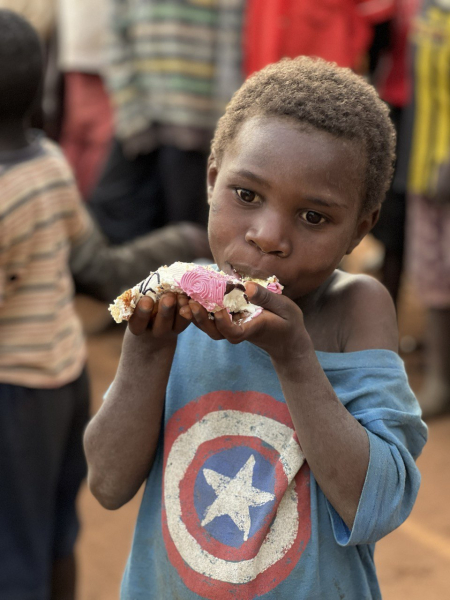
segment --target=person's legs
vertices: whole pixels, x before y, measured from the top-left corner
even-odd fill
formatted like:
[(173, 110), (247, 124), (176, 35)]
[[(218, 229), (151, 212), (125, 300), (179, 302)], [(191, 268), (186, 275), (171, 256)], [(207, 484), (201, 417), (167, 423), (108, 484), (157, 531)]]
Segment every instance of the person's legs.
[(89, 419), (90, 398), (88, 377), (86, 369), (78, 379), (64, 388), (65, 395), (72, 408), (69, 431), (59, 472), (58, 485), (55, 501), (55, 516), (53, 538), (52, 589), (51, 600), (74, 600), (76, 585), (76, 564), (74, 549), (79, 530), (79, 522), (76, 510), (76, 501), (79, 490), (87, 472), (87, 467), (83, 447), (83, 433)]
[(134, 239), (164, 225), (164, 197), (158, 167), (158, 150), (146, 155), (141, 155), (130, 161), (124, 156), (120, 142), (115, 140), (103, 172), (98, 183), (88, 201), (88, 207), (99, 226), (111, 243), (118, 244)]
[(418, 297), (426, 310), (425, 341), (425, 355), (426, 369), (424, 382), (418, 397), (425, 417), (436, 416), (450, 408), (450, 236), (450, 212), (447, 206), (441, 206), (432, 200), (411, 194), (408, 199), (408, 263), (411, 280), (415, 286)]
[(380, 229), (375, 232), (375, 236), (379, 232), (378, 238), (385, 246), (385, 255), (382, 270), (382, 282), (388, 289), (397, 307), (404, 262), (405, 222), (406, 218), (406, 195), (390, 190), (387, 195), (385, 202), (382, 208), (379, 225)]
[(50, 596), (55, 531), (58, 526), (55, 522), (55, 501), (63, 458), (65, 454), (68, 436), (72, 426), (73, 400), (64, 393), (66, 387), (48, 390), (26, 388), (19, 386), (0, 384), (0, 470), (2, 477), (0, 488), (0, 599), (5, 600), (48, 600)]
[[(381, 209), (379, 220), (371, 232), (385, 246), (385, 253), (381, 275), (382, 282), (388, 289), (397, 307), (402, 274), (403, 274), (406, 218), (406, 195), (399, 175), (392, 183)], [(403, 112), (400, 108), (391, 107), (391, 116), (397, 132), (397, 145), (396, 152), (398, 159), (404, 150), (399, 142)], [(397, 164), (396, 173), (398, 169)]]
[(427, 317), (425, 345), (426, 359), (426, 372), (423, 386), (418, 396), (423, 413), (425, 417), (433, 417), (450, 410), (450, 307), (440, 309), (434, 308), (427, 310)]
[(191, 221), (206, 226), (208, 211), (206, 187), (206, 173), (208, 156), (208, 152), (182, 150), (171, 146), (165, 146), (160, 149), (159, 166), (164, 187), (165, 213), (167, 222)]

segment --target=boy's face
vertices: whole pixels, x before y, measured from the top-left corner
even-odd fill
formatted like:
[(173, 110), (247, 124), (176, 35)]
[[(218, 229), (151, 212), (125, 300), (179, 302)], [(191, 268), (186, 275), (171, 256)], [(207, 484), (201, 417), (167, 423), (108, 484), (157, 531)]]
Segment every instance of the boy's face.
[(243, 124), (237, 136), (223, 156), (219, 168), (211, 157), (208, 172), (208, 192), (210, 205), (209, 236), (212, 253), (219, 268), (228, 273), (263, 279), (275, 274), (285, 287), (283, 293), (295, 301), (320, 287), (339, 264), (343, 256), (351, 251), (374, 224), (378, 210), (364, 217), (360, 215), (365, 160), (358, 145), (317, 130), (303, 130), (290, 120), (258, 117), (250, 119)]

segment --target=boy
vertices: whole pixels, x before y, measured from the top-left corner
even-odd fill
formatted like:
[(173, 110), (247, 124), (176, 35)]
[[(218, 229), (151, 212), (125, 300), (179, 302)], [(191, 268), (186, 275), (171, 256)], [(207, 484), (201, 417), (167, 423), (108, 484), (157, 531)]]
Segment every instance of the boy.
[(142, 297), (127, 330), (117, 374), (102, 407), (86, 430), (85, 443), (91, 490), (105, 507), (114, 509), (128, 501), (148, 478), (122, 588), (122, 600), (164, 598), (237, 598), (356, 599), (380, 598), (373, 558), (374, 543), (409, 516), (421, 480), (414, 462), (425, 442), (427, 432), (398, 354), (395, 311), (388, 292), (376, 280), (336, 270), (343, 256), (353, 250), (375, 222), (392, 173), (394, 135), (387, 109), (370, 86), (347, 69), (304, 57), (271, 65), (250, 78), (234, 96), (216, 130), (208, 171), (210, 248), (220, 270), (261, 279), (274, 274), (285, 287), (281, 297), (252, 283), (246, 285), (250, 301), (263, 306), (263, 313), (245, 325), (234, 324), (222, 311), (212, 321), (197, 303), (169, 293), (161, 299), (156, 317), (150, 320), (153, 301)]
[(176, 260), (183, 254), (190, 260), (198, 255), (188, 249), (199, 245), (200, 257), (205, 255), (199, 230), (188, 224), (174, 225), (123, 247), (108, 247), (83, 207), (70, 170), (56, 146), (28, 129), (27, 117), (38, 92), (42, 76), (42, 52), (37, 34), (24, 19), (9, 11), (0, 10), (0, 425), (0, 470), (2, 477), (0, 488), (0, 596), (2, 600), (18, 599), (46, 600), (74, 598), (75, 568), (73, 548), (78, 528), (75, 499), (86, 470), (82, 446), (82, 435), (89, 416), (89, 392), (85, 365), (86, 355), (81, 324), (75, 313), (69, 259), (81, 288), (95, 295), (109, 298), (134, 281), (131, 274), (137, 268), (144, 277), (148, 267), (134, 260), (144, 252), (157, 269), (164, 249)]

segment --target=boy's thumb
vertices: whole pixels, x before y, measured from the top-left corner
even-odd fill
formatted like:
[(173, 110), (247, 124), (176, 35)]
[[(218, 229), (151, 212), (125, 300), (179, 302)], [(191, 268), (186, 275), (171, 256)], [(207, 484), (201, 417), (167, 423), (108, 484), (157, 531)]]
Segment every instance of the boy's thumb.
[(269, 308), (273, 305), (273, 301), (277, 295), (264, 287), (258, 284), (251, 282), (245, 283), (246, 292), (250, 302), (264, 308)]
[(298, 310), (298, 307), (290, 300), (285, 296), (274, 292), (260, 285), (253, 282), (247, 282), (245, 285), (248, 298), (250, 302), (267, 310), (283, 318), (289, 318), (293, 309)]

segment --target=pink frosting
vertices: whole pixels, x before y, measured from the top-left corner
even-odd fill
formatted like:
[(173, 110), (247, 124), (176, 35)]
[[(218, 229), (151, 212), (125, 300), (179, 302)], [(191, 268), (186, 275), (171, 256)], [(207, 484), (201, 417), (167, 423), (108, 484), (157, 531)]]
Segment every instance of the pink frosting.
[(267, 285), (267, 289), (277, 294), (282, 294), (282, 286), (277, 282), (271, 282), (271, 283)]
[(217, 306), (223, 307), (223, 300), (226, 289), (228, 278), (218, 273), (206, 269), (200, 266), (186, 272), (182, 277), (179, 283), (180, 286), (186, 294), (210, 311), (214, 310)]

